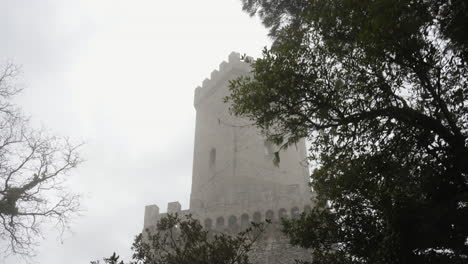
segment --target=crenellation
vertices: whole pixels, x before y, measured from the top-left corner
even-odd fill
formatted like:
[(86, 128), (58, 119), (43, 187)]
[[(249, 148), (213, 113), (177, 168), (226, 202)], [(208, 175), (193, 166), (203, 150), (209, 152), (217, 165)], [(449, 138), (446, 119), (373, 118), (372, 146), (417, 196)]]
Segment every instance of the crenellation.
[(216, 82), (219, 79), (220, 75), (219, 73), (221, 73), (217, 70), (213, 70), (211, 73), (210, 77), (212, 81), (212, 82)]
[[(207, 78), (202, 82), (202, 86), (197, 87), (195, 90), (194, 106), (197, 107), (199, 103), (205, 96), (209, 96), (210, 92), (212, 92), (212, 88), (219, 86), (218, 82), (224, 80), (222, 79), (229, 75), (231, 71), (236, 69), (245, 72), (250, 72), (250, 67), (249, 63), (240, 60), (240, 53), (232, 52), (228, 58), (228, 62), (224, 61), (220, 64), (218, 70), (213, 70), (209, 78)], [(246, 58), (251, 58), (250, 56)]]
[(229, 64), (227, 63), (229, 62), (223, 61), (224, 62), (220, 63), (219, 67), (219, 71), (221, 72), (225, 72), (226, 71)]
[(156, 205), (147, 205), (149, 206), (145, 206), (144, 223), (144, 229), (156, 224), (156, 222), (159, 217), (159, 207)]
[(169, 202), (167, 208), (167, 213), (173, 214), (176, 213), (180, 213), (181, 211), (181, 204), (177, 201), (173, 202)]
[(240, 53), (234, 52), (233, 52), (229, 55), (228, 60), (230, 63), (235, 62), (241, 61), (240, 60)]
[(145, 226), (155, 226), (158, 220), (170, 214), (177, 214), (180, 216), (191, 214), (194, 218), (199, 220), (202, 225), (207, 228), (206, 223), (212, 223), (216, 222), (219, 227), (219, 231), (223, 231), (226, 227), (235, 226), (233, 221), (229, 221), (235, 218), (235, 223), (241, 226), (252, 221), (257, 222), (261, 222), (267, 219), (272, 221), (273, 223), (280, 222), (280, 218), (297, 217), (303, 212), (306, 212), (310, 210), (310, 205), (300, 206), (273, 208), (263, 208), (256, 210), (252, 210), (240, 211), (230, 210), (210, 212), (203, 212), (190, 209), (182, 210), (181, 211), (179, 202), (170, 202), (168, 205), (168, 211), (165, 213), (159, 213), (159, 208), (155, 205), (146, 206), (145, 211)]
[[(151, 218), (151, 224), (148, 226), (152, 226), (155, 227), (160, 219), (166, 217), (170, 214), (173, 215), (177, 214), (179, 216), (185, 216), (191, 214), (191, 215), (193, 214), (191, 210), (189, 209), (181, 210), (177, 210), (177, 208), (172, 208), (170, 211), (168, 207), (168, 211), (164, 213), (159, 213), (154, 217)], [(177, 202), (172, 202), (175, 203), (179, 203)], [(168, 205), (171, 204), (170, 202)], [(195, 217), (196, 219), (198, 218), (196, 217)]]

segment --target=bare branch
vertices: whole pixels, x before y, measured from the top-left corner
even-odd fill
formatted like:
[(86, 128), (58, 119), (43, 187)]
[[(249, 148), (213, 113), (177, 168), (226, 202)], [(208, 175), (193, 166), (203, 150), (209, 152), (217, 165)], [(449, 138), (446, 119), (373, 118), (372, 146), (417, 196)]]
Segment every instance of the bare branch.
[(34, 249), (42, 236), (41, 229), (43, 223), (53, 221), (61, 232), (69, 227), (70, 221), (79, 211), (79, 196), (68, 192), (65, 183), (69, 172), (80, 164), (81, 160), (78, 152), (80, 145), (72, 145), (68, 139), (63, 139), (47, 135), (45, 132), (32, 129), (28, 120), (15, 105), (8, 100), (22, 90), (15, 87), (14, 80), (19, 70), (14, 64), (7, 64), (0, 72), (0, 187), (0, 238), (4, 241), (8, 241), (6, 247), (2, 249), (5, 254), (19, 254), (23, 256), (30, 257), (34, 255)]

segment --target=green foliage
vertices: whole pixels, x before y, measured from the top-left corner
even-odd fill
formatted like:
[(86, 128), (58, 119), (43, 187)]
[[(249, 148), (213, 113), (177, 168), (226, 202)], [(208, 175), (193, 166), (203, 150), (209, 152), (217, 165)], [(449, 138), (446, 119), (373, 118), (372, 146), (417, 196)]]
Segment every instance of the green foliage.
[[(251, 227), (233, 236), (221, 233), (215, 233), (204, 230), (198, 220), (194, 219), (189, 215), (181, 218), (177, 214), (173, 215), (170, 214), (160, 219), (155, 230), (148, 230), (136, 237), (132, 247), (133, 253), (132, 260), (127, 264), (248, 264), (250, 263), (248, 254), (264, 230), (264, 225), (260, 223), (252, 223)], [(124, 264), (115, 253), (110, 258), (104, 259), (104, 264)], [(90, 264), (99, 264), (99, 261), (94, 261)]]
[(271, 141), (286, 147), (306, 136), (311, 143), (310, 159), (315, 167), (312, 176), (311, 186), (318, 194), (316, 198), (317, 207), (299, 220), (286, 222), (284, 228), (294, 244), (316, 249), (314, 263), (462, 263), (468, 261), (468, 42), (468, 5), (466, 1), (343, 0), (277, 1), (244, 0), (244, 9), (253, 15), (259, 14), (274, 40), (272, 47), (264, 50), (263, 57), (253, 62), (253, 77), (244, 77), (231, 82), (231, 96), (225, 99), (233, 103), (231, 109), (234, 114), (248, 117), (260, 127)]

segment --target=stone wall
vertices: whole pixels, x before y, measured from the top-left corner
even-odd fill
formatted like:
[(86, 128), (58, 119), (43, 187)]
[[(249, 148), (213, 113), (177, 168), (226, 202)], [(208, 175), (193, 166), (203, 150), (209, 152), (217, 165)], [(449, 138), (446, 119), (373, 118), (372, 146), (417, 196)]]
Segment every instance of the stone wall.
[(274, 236), (268, 236), (262, 239), (260, 239), (252, 251), (249, 256), (250, 260), (255, 264), (291, 264), (295, 263), (295, 260), (310, 261), (312, 260), (312, 252), (299, 247), (292, 246), (287, 238), (283, 234), (279, 234)]
[(295, 206), (291, 208), (282, 208), (276, 212), (270, 209), (257, 211), (252, 214), (244, 213), (240, 215), (230, 214), (218, 214), (208, 215), (188, 209), (182, 211), (179, 202), (172, 202), (168, 204), (168, 209), (167, 213), (159, 213), (159, 208), (155, 205), (147, 206), (145, 212), (145, 217), (151, 218), (145, 221), (144, 230), (156, 230), (155, 226), (160, 218), (165, 217), (169, 213), (181, 216), (191, 214), (193, 218), (199, 220), (201, 224), (205, 229), (215, 233), (222, 233), (234, 235), (244, 230), (249, 227), (251, 222), (264, 222), (267, 218), (271, 223), (266, 225), (266, 229), (257, 242), (249, 255), (250, 260), (255, 264), (278, 264), (295, 263), (294, 260), (311, 260), (312, 251), (290, 245), (288, 238), (281, 232), (280, 218), (285, 218), (296, 217), (303, 212), (311, 209), (310, 205), (306, 205), (302, 208)]

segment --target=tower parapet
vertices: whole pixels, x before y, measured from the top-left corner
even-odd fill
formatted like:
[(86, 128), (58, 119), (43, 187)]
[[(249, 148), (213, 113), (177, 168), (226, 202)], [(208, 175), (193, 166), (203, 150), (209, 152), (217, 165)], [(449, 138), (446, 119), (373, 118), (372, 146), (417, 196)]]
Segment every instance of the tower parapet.
[(149, 206), (145, 206), (144, 223), (144, 230), (151, 227), (152, 226), (156, 225), (157, 219), (159, 219), (159, 207), (156, 205), (147, 205)]
[(174, 214), (175, 213), (180, 213), (181, 211), (181, 204), (177, 201), (173, 202), (168, 203), (168, 207), (167, 212), (170, 213)]
[(150, 229), (154, 229), (156, 227), (158, 220), (170, 214), (177, 214), (181, 216), (186, 215), (190, 213), (190, 209), (184, 210), (181, 209), (181, 204), (177, 201), (173, 202), (168, 202), (166, 213), (160, 213), (160, 208), (156, 205), (149, 205), (145, 207), (144, 222), (144, 230)]
[[(233, 71), (238, 72), (247, 73), (251, 71), (251, 68), (249, 64), (241, 60), (240, 53), (232, 52), (228, 58), (228, 62), (224, 61), (220, 63), (219, 68), (212, 71), (209, 78), (207, 78), (203, 81), (201, 86), (198, 86), (195, 90), (194, 103), (195, 109), (203, 99), (210, 96), (214, 91), (213, 89), (220, 87), (219, 82), (226, 82), (225, 77), (231, 77), (230, 73)], [(251, 56), (247, 58), (252, 59)]]

